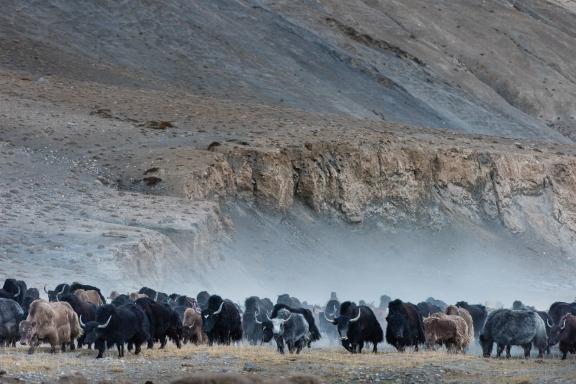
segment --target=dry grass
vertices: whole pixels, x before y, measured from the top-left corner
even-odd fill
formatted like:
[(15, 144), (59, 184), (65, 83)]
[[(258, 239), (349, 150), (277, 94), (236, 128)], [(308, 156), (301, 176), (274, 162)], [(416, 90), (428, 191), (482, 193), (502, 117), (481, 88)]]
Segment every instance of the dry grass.
[(520, 358), (504, 359), (486, 359), (473, 355), (459, 355), (442, 352), (409, 352), (405, 353), (387, 352), (372, 354), (351, 355), (342, 349), (334, 348), (322, 348), (306, 350), (300, 355), (280, 355), (271, 346), (196, 346), (186, 345), (181, 350), (170, 345), (166, 350), (143, 350), (139, 357), (128, 353), (124, 359), (117, 359), (115, 350), (108, 351), (106, 359), (96, 361), (94, 351), (81, 351), (51, 354), (44, 348), (29, 356), (24, 348), (8, 349), (0, 356), (0, 367), (9, 367), (14, 374), (38, 373), (53, 377), (62, 373), (94, 369), (112, 377), (128, 378), (145, 367), (151, 375), (169, 366), (174, 376), (195, 373), (221, 372), (224, 366), (226, 371), (243, 373), (244, 366), (249, 363), (259, 368), (257, 374), (266, 376), (303, 374), (319, 376), (327, 382), (367, 382), (355, 379), (363, 374), (373, 374), (391, 372), (401, 375), (411, 372), (442, 372), (443, 382), (503, 383), (521, 384), (571, 378), (576, 377), (576, 366), (573, 361), (561, 361), (557, 358), (541, 360), (535, 359), (525, 360)]

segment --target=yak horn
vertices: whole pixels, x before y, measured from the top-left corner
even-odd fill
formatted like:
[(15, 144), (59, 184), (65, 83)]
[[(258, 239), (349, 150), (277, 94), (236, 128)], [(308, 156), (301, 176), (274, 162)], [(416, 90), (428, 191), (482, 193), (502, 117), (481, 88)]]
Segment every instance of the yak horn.
[(258, 314), (256, 312), (254, 315), (255, 322), (258, 324), (262, 324), (264, 322), (259, 321), (257, 317)]
[(564, 319), (560, 328), (562, 330), (564, 330), (566, 325), (566, 319)]
[(291, 311), (290, 314), (288, 318), (284, 319), (284, 322), (288, 321), (292, 316), (293, 314)]
[(546, 321), (547, 326), (550, 328), (552, 328), (554, 325), (549, 321), (551, 320), (547, 318)]
[(358, 308), (358, 315), (356, 317), (349, 320), (351, 322), (355, 322), (359, 320), (361, 315), (361, 310), (362, 309)]
[(158, 297), (158, 292), (155, 292), (154, 302), (155, 301), (157, 301)]
[(217, 315), (221, 313), (223, 308), (223, 306), (225, 302), (223, 301), (220, 305), (220, 306), (217, 311), (213, 313), (213, 315)]
[(82, 328), (85, 328), (85, 325), (82, 320), (82, 315), (80, 315), (79, 318), (79, 322)]
[(270, 314), (266, 313), (266, 316), (269, 321), (273, 321), (272, 320), (269, 315)]
[(45, 283), (43, 289), (46, 294), (48, 294), (48, 290), (46, 289), (46, 285)]
[(109, 324), (111, 320), (112, 316), (113, 315), (110, 315), (106, 323), (101, 325), (98, 325), (98, 328), (102, 329), (107, 327)]
[(16, 297), (20, 296), (21, 290), (19, 286), (16, 288), (18, 288), (18, 292), (13, 296)]
[(326, 316), (326, 312), (324, 311), (323, 313), (324, 317), (326, 320), (327, 321), (333, 324), (337, 324), (336, 320), (334, 319), (330, 319)]

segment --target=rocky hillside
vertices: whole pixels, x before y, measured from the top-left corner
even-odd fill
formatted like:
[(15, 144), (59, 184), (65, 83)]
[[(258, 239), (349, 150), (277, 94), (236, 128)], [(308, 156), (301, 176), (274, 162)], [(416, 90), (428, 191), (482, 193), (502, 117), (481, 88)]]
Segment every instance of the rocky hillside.
[[(576, 269), (576, 147), (573, 143), (575, 96), (576, 14), (571, 1), (516, 1), (361, 1), (173, 0), (161, 2), (55, 1), (6, 1), (0, 19), (0, 174), (7, 182), (0, 186), (0, 268), (37, 282), (85, 279), (109, 288), (135, 289), (145, 283), (167, 290), (207, 288), (240, 299), (259, 290), (273, 296), (286, 290), (319, 301), (333, 288), (373, 299), (382, 292), (420, 300), (425, 295), (476, 300), (511, 300), (517, 297), (533, 304), (572, 298), (574, 286), (568, 278)], [(309, 283), (294, 288), (294, 275)]]

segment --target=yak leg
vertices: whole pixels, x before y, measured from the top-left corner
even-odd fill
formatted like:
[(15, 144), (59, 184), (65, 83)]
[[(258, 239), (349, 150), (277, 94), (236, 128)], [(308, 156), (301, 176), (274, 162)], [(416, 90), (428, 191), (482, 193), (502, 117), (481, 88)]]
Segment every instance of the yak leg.
[(102, 358), (103, 356), (103, 354), (106, 348), (106, 343), (102, 340), (97, 340), (94, 344), (96, 350), (97, 348), (98, 352), (97, 358)]
[(70, 350), (73, 351), (76, 349), (76, 346), (73, 340), (72, 342), (71, 340), (70, 345)]
[(62, 343), (61, 346), (61, 350), (62, 352), (66, 352), (66, 343)]
[(349, 352), (354, 353), (354, 352), (349, 341), (347, 340), (342, 340), (341, 343), (344, 348)]
[(363, 341), (360, 341), (359, 345), (358, 343), (358, 353), (362, 353), (362, 350), (364, 346), (364, 342)]
[(181, 349), (181, 340), (177, 335), (175, 336), (170, 338), (177, 347), (179, 349)]
[(377, 344), (375, 341), (373, 344), (373, 353), (377, 353)]
[(503, 344), (497, 344), (497, 357), (500, 358), (502, 353), (504, 350), (506, 346)]
[(40, 343), (37, 336), (33, 336), (33, 337), (30, 342), (30, 346), (28, 352), (28, 354), (33, 354), (35, 349)]
[(301, 339), (295, 343), (296, 350), (296, 354), (299, 354), (301, 351), (305, 342)]
[(164, 349), (165, 345), (166, 345), (167, 341), (165, 336), (162, 336), (160, 339), (160, 349)]
[(279, 353), (284, 354), (284, 343), (282, 339), (277, 339), (276, 341), (277, 345), (277, 349)]
[(524, 356), (525, 358), (529, 358), (530, 357), (531, 347), (532, 349), (532, 344), (530, 343), (523, 345), (524, 352)]

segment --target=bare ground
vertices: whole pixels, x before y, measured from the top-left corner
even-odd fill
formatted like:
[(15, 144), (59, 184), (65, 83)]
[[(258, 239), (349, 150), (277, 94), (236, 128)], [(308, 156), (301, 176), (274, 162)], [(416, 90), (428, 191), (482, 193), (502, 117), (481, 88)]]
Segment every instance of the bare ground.
[(93, 351), (84, 350), (50, 355), (45, 348), (32, 355), (27, 355), (24, 348), (6, 349), (0, 357), (0, 367), (7, 372), (2, 377), (17, 377), (29, 383), (54, 381), (61, 377), (78, 373), (88, 378), (90, 382), (97, 382), (102, 380), (165, 383), (190, 375), (214, 373), (238, 373), (244, 375), (258, 375), (271, 378), (305, 375), (314, 376), (327, 383), (506, 383), (561, 383), (574, 382), (576, 375), (575, 358), (571, 355), (567, 361), (560, 361), (558, 356), (542, 359), (527, 360), (517, 357), (510, 359), (482, 358), (475, 355), (458, 355), (437, 351), (399, 353), (388, 350), (375, 354), (352, 355), (339, 348), (315, 348), (305, 351), (300, 355), (280, 355), (271, 346), (233, 346), (229, 347), (185, 346), (179, 350), (170, 344), (166, 350), (144, 350), (140, 357), (128, 353), (124, 359), (118, 359), (113, 351), (109, 351), (103, 359), (95, 360)]

